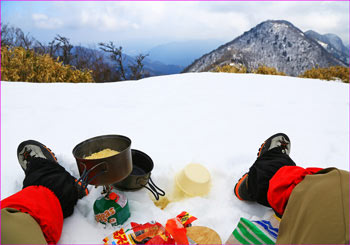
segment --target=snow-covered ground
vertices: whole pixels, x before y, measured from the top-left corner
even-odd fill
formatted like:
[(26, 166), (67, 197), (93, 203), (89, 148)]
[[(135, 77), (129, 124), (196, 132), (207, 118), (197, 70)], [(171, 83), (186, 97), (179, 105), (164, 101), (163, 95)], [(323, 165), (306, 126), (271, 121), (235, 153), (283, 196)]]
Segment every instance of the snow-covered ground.
[[(167, 219), (174, 217), (184, 210), (199, 219), (193, 225), (205, 225), (217, 231), (224, 243), (241, 217), (262, 216), (268, 209), (257, 204), (242, 202), (233, 195), (233, 187), (236, 182), (255, 160), (257, 151), (261, 143), (272, 134), (284, 131), (291, 139), (291, 156), (298, 165), (305, 167), (317, 166), (322, 167), (334, 166), (349, 171), (349, 85), (344, 83), (276, 76), (246, 74), (198, 73), (155, 77), (135, 81), (101, 84), (42, 84), (1, 82), (1, 199), (6, 197), (20, 190), (24, 174), (17, 161), (16, 152), (19, 143), (28, 139), (38, 140), (54, 150), (60, 163), (73, 175), (78, 176), (78, 172), (72, 149), (80, 142), (95, 136), (109, 134), (118, 134), (128, 136), (132, 141), (132, 148), (146, 152), (154, 161), (155, 167), (152, 173), (152, 180), (168, 193), (172, 193), (175, 174), (190, 162), (202, 163), (211, 172), (212, 184), (210, 193), (204, 197), (197, 197), (171, 203), (163, 211), (154, 205), (146, 188), (136, 192), (125, 192), (129, 200), (131, 216), (127, 222), (145, 223), (153, 219), (165, 225)], [(60, 243), (69, 244), (102, 243), (103, 238), (117, 229), (95, 223), (92, 206), (96, 198), (100, 196), (101, 187), (91, 189), (91, 194), (78, 202), (73, 215), (65, 220)]]

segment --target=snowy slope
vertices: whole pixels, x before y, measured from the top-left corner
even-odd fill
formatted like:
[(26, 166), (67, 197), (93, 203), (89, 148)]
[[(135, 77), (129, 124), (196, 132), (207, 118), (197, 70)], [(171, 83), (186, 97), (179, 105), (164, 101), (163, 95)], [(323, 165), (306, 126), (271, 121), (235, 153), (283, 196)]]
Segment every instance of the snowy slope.
[[(234, 197), (233, 188), (235, 183), (255, 160), (257, 151), (261, 143), (272, 134), (283, 131), (290, 136), (292, 143), (291, 156), (296, 163), (303, 167), (318, 166), (323, 167), (334, 166), (345, 170), (349, 170), (349, 86), (343, 83), (287, 77), (245, 74), (190, 73), (177, 75), (154, 77), (137, 81), (103, 84), (38, 84), (1, 82), (1, 199), (6, 197), (20, 190), (24, 174), (17, 161), (16, 150), (20, 142), (29, 139), (34, 139), (42, 142), (54, 150), (60, 163), (73, 175), (78, 176), (77, 167), (72, 152), (75, 145), (88, 138), (106, 134), (119, 134), (128, 136), (132, 141), (132, 148), (141, 150), (151, 156), (155, 164), (152, 176), (153, 181), (168, 193), (172, 193), (174, 176), (182, 167), (191, 162), (201, 163), (209, 169), (212, 177), (212, 188), (207, 197), (198, 197), (172, 203), (162, 211), (154, 205), (147, 190), (126, 193), (131, 211), (131, 217), (127, 222), (133, 221), (141, 224), (154, 219), (165, 225), (166, 220), (175, 216), (185, 210), (199, 219), (193, 224), (208, 226), (217, 231), (224, 243), (241, 217), (261, 216), (267, 209), (257, 204), (242, 202)], [(73, 215), (65, 220), (62, 237), (59, 243), (102, 243), (103, 238), (116, 229), (111, 227), (105, 228), (94, 221), (92, 206), (95, 199), (100, 195), (101, 187), (91, 190), (91, 195), (79, 201)]]

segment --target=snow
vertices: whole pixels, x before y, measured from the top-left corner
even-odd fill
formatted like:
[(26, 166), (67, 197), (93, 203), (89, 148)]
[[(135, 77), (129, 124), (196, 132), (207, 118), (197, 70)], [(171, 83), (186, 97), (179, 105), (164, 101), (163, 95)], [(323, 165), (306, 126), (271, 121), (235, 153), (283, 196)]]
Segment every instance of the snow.
[(328, 46), (329, 45), (323, 42), (318, 40), (317, 42), (324, 48), (327, 49)]
[[(163, 211), (154, 205), (146, 188), (135, 192), (126, 192), (129, 202), (131, 216), (127, 222), (145, 223), (154, 219), (165, 225), (167, 219), (174, 217), (184, 210), (198, 218), (193, 224), (206, 226), (216, 230), (224, 243), (236, 226), (240, 217), (262, 216), (268, 209), (257, 204), (239, 201), (233, 194), (234, 185), (256, 159), (257, 150), (266, 138), (277, 132), (284, 132), (291, 138), (291, 157), (301, 167), (336, 167), (349, 171), (349, 85), (344, 83), (279, 76), (246, 74), (202, 73), (190, 73), (155, 77), (134, 81), (99, 84), (44, 84), (1, 82), (1, 199), (5, 198), (21, 189), (24, 174), (17, 161), (16, 152), (19, 143), (28, 139), (35, 139), (45, 144), (55, 152), (60, 163), (74, 176), (79, 176), (72, 150), (75, 145), (91, 137), (108, 134), (118, 134), (128, 136), (132, 141), (132, 148), (144, 151), (153, 159), (155, 166), (152, 172), (152, 180), (169, 195), (174, 189), (174, 175), (190, 162), (203, 164), (211, 172), (212, 183), (211, 190), (207, 196), (191, 198), (171, 203)], [(95, 223), (93, 215), (92, 205), (101, 192), (101, 187), (91, 189), (90, 195), (79, 201), (72, 216), (65, 219), (60, 244), (101, 244), (103, 238), (113, 232), (117, 228)]]

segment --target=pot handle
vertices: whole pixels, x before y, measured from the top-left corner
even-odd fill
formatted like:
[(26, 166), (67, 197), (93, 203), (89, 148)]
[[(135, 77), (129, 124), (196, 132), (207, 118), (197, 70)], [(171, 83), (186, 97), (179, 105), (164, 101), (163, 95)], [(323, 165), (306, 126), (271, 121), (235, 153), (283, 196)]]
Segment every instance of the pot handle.
[[(88, 170), (87, 169), (86, 164), (82, 162), (77, 162), (82, 165), (83, 165), (84, 169), (82, 173), (80, 178), (77, 181), (79, 182), (80, 181), (86, 186), (94, 179), (100, 175), (108, 171), (108, 166), (107, 162), (104, 161), (97, 164)], [(96, 168), (103, 164), (105, 164), (103, 169), (96, 174), (96, 175), (89, 179), (88, 178), (89, 173)]]
[(146, 185), (141, 185), (150, 191), (154, 196), (156, 200), (159, 200), (159, 196), (165, 196), (165, 192), (161, 189), (155, 185), (151, 178), (152, 177), (150, 177)]

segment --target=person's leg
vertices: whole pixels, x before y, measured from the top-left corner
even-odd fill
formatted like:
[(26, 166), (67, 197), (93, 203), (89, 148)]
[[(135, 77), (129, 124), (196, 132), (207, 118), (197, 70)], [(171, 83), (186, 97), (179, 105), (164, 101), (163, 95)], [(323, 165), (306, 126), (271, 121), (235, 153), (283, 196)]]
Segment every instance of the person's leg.
[(270, 205), (267, 200), (267, 194), (269, 186), (269, 181), (280, 168), (284, 166), (296, 166), (293, 160), (287, 154), (283, 153), (281, 147), (277, 147), (268, 151), (264, 154), (259, 157), (251, 167), (249, 170), (247, 180), (249, 193), (253, 200), (265, 206), (270, 207)]
[(75, 178), (68, 173), (63, 167), (56, 162), (41, 158), (33, 158), (30, 163), (28, 169), (27, 169), (25, 178), (23, 182), (23, 189), (29, 186), (38, 185), (46, 187), (52, 191), (53, 191), (59, 200), (61, 205), (64, 218), (70, 216), (73, 212), (78, 199), (78, 192), (75, 186)]
[(333, 168), (326, 168), (314, 174), (307, 175), (293, 190), (290, 196), (279, 227), (279, 230), (276, 244), (349, 244), (349, 172)]
[(12, 208), (2, 208), (1, 211), (1, 240), (2, 244), (48, 244), (39, 225), (33, 217), (26, 213), (24, 213)]
[(289, 157), (290, 147), (291, 145), (288, 136), (282, 133), (279, 133), (274, 135), (269, 138), (264, 142), (259, 150), (257, 159), (246, 174), (240, 179), (236, 185), (234, 190), (235, 194), (240, 200), (255, 201), (263, 205), (270, 207), (270, 206), (267, 200), (267, 194), (269, 183), (269, 181), (272, 177), (281, 167), (286, 166), (295, 166), (294, 161)]
[[(2, 234), (2, 239), (9, 241), (13, 241), (11, 243), (30, 243), (45, 236), (46, 242), (50, 244), (54, 243), (58, 243), (62, 232), (63, 222), (63, 215), (61, 206), (59, 200), (53, 192), (44, 186), (29, 186), (6, 198), (1, 201), (1, 212), (4, 212), (4, 209), (15, 211), (8, 218), (10, 220), (2, 220), (1, 226)], [(24, 237), (21, 238), (15, 237), (28, 232), (31, 234), (27, 242), (22, 241), (27, 239)], [(16, 227), (23, 227), (22, 231), (18, 231)], [(32, 224), (33, 219), (38, 224), (36, 226)], [(28, 216), (22, 215), (25, 214), (32, 216), (32, 221)], [(24, 222), (28, 223), (24, 227), (22, 226)], [(39, 225), (40, 230), (36, 229)]]
[(43, 186), (53, 191), (59, 200), (61, 205), (64, 217), (65, 218), (69, 216), (73, 213), (74, 207), (78, 199), (85, 196), (85, 191), (78, 186), (75, 178), (62, 167), (58, 162), (53, 152), (48, 148), (39, 142), (32, 140), (22, 142), (19, 146), (17, 152), (19, 162), (26, 174), (23, 184), (23, 188), (30, 186)]
[[(7, 217), (7, 221), (2, 222), (1, 233), (2, 238), (10, 242), (17, 243), (23, 240), (18, 240), (15, 235), (21, 236), (16, 227), (22, 227), (24, 232), (29, 232), (32, 236), (24, 239), (25, 243), (41, 243), (42, 237), (49, 243), (57, 243), (61, 235), (63, 223), (63, 218), (71, 215), (77, 202), (78, 198), (82, 198), (86, 193), (86, 185), (83, 186), (61, 166), (59, 165), (55, 156), (48, 147), (36, 141), (30, 140), (21, 143), (17, 150), (17, 156), (20, 164), (26, 175), (23, 184), (23, 189), (1, 201), (2, 215), (2, 220)], [(17, 211), (10, 213), (6, 211), (11, 209)], [(28, 224), (24, 227), (22, 226), (25, 222)], [(38, 223), (33, 225), (33, 220)], [(32, 219), (27, 216), (31, 215)], [(36, 229), (39, 225), (40, 229)]]

